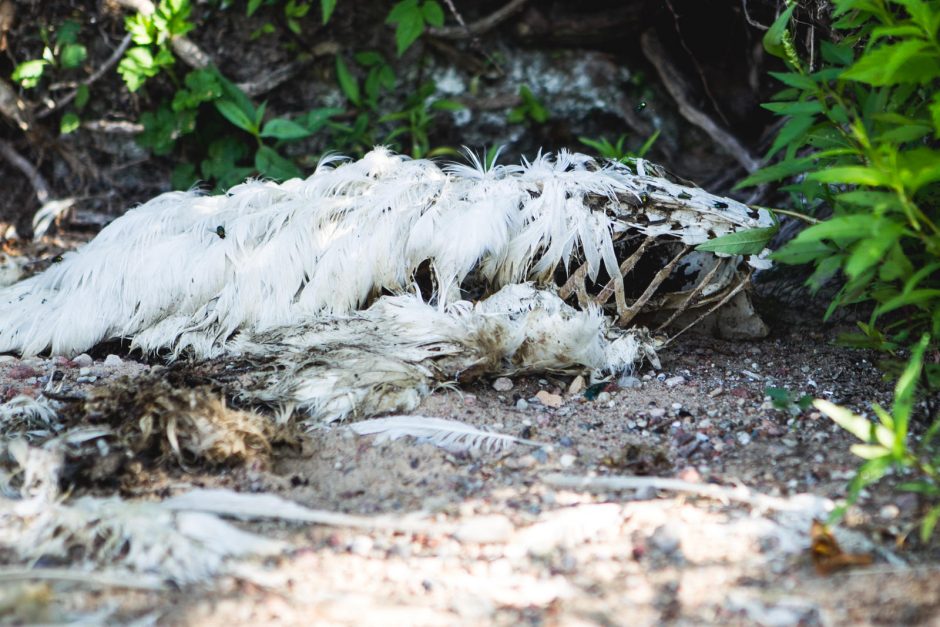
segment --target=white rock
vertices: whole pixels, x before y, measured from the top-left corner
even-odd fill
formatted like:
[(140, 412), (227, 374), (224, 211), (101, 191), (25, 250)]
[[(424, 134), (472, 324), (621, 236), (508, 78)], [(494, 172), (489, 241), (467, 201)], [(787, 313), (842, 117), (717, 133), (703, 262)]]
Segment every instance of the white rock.
[(124, 361), (118, 356), (113, 354), (109, 354), (103, 362), (105, 366), (120, 366)]
[(664, 384), (668, 387), (672, 388), (685, 383), (685, 378), (682, 376), (675, 376), (665, 379)]
[(495, 391), (500, 392), (506, 392), (511, 390), (514, 385), (511, 379), (504, 377), (499, 377), (493, 382), (492, 387)]
[(90, 367), (93, 363), (93, 359), (86, 353), (82, 353), (71, 360), (76, 365), (82, 367)]

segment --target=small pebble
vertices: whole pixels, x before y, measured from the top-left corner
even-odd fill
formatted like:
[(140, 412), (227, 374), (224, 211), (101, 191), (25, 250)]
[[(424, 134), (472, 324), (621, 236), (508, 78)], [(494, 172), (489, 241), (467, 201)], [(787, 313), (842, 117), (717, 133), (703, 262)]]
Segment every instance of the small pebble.
[(559, 461), (562, 467), (567, 468), (573, 465), (576, 459), (575, 455), (568, 454), (564, 454), (560, 457)]
[(623, 388), (638, 388), (642, 386), (642, 382), (637, 377), (633, 376), (622, 376), (618, 381), (618, 385)]
[(585, 379), (582, 375), (578, 375), (578, 376), (574, 378), (568, 388), (568, 395), (574, 395), (578, 394), (585, 389), (586, 385)]
[(493, 382), (492, 387), (495, 391), (500, 392), (505, 392), (509, 391), (513, 388), (513, 384), (512, 380), (506, 377), (499, 377)]
[(682, 409), (682, 404), (680, 403), (673, 403), (672, 402), (671, 407), (674, 411), (678, 411)]
[(662, 525), (656, 528), (649, 539), (649, 545), (661, 553), (667, 556), (671, 556), (677, 553), (680, 547), (681, 541), (677, 529), (671, 524), (669, 525)]
[(90, 375), (91, 371), (91, 368), (87, 367), (83, 367), (79, 369), (79, 375), (82, 376), (86, 376)]
[(373, 546), (373, 540), (368, 536), (361, 535), (355, 537), (350, 544), (349, 549), (350, 552), (357, 555), (365, 555), (369, 553)]
[(599, 393), (595, 400), (599, 403), (605, 403), (611, 400), (611, 396), (609, 392), (604, 391), (604, 392)]
[(651, 418), (660, 418), (666, 415), (666, 410), (661, 408), (654, 408), (648, 411)]
[(709, 398), (714, 398), (718, 396), (723, 393), (723, 389), (720, 385), (712, 390), (707, 394)]
[(93, 364), (93, 360), (87, 353), (83, 353), (72, 359), (72, 361), (76, 366), (83, 367), (89, 367)]
[(685, 383), (685, 378), (682, 376), (675, 376), (668, 378), (663, 381), (666, 386), (671, 388)]
[(112, 367), (119, 366), (124, 362), (119, 356), (113, 354), (109, 354), (104, 361), (104, 365)]
[(561, 406), (563, 402), (563, 400), (561, 396), (557, 394), (553, 394), (544, 390), (540, 390), (536, 395), (537, 400), (543, 405), (549, 407), (557, 408)]
[(508, 518), (502, 515), (495, 514), (471, 517), (460, 524), (454, 535), (459, 542), (464, 543), (484, 544), (491, 543), (502, 543), (508, 541), (514, 530), (514, 526)]
[(516, 409), (521, 410), (525, 410), (529, 408), (529, 404), (525, 399), (519, 398), (521, 399), (518, 399), (515, 405)]
[(574, 444), (571, 438), (567, 436), (562, 436), (558, 441), (560, 446), (565, 447), (570, 447)]
[(751, 436), (747, 432), (741, 431), (736, 434), (736, 438), (739, 443), (743, 446), (748, 445), (751, 441)]

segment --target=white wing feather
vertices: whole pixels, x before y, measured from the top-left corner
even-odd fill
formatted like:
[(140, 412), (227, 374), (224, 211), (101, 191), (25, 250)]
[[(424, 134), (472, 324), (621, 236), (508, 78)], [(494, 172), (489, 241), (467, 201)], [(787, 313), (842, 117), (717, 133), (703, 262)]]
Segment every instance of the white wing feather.
[(359, 435), (378, 435), (376, 444), (405, 437), (412, 437), (452, 451), (476, 450), (499, 451), (519, 443), (541, 447), (547, 444), (519, 438), (505, 434), (482, 430), (466, 423), (459, 421), (433, 417), (398, 415), (352, 423), (348, 427)]

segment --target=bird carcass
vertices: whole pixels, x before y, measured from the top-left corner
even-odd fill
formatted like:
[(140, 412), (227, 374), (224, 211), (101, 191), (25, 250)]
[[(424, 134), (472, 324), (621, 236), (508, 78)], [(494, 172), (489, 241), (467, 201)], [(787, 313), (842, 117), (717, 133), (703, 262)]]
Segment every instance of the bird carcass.
[(651, 334), (637, 325), (654, 325), (664, 333), (682, 316), (703, 314), (733, 299), (746, 287), (752, 267), (764, 265), (763, 255), (733, 256), (694, 250), (699, 244), (724, 235), (773, 225), (768, 213), (666, 178), (648, 162), (602, 163), (584, 155), (562, 152), (514, 165), (451, 164), (409, 159), (380, 148), (356, 162), (326, 157), (311, 176), (278, 184), (252, 180), (215, 197), (187, 191), (163, 194), (118, 218), (89, 243), (42, 273), (0, 291), (0, 352), (75, 354), (108, 339), (129, 339), (133, 347), (149, 353), (251, 363), (251, 373), (233, 393), (250, 399), (296, 406), (315, 418), (328, 419), (412, 408), (423, 393), (439, 384), (502, 371), (623, 371), (656, 354)]

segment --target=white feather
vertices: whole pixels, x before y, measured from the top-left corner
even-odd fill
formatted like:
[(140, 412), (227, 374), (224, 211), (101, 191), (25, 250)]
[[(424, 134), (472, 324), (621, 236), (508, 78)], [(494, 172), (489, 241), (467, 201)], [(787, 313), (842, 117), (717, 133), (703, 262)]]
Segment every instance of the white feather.
[(405, 415), (397, 415), (351, 423), (348, 428), (360, 435), (377, 435), (376, 444), (396, 440), (403, 437), (413, 437), (417, 439), (451, 451), (461, 451), (482, 449), (488, 451), (499, 451), (519, 443), (542, 447), (546, 444), (480, 429), (463, 422), (441, 418)]
[[(411, 160), (379, 148), (357, 162), (339, 163), (339, 157), (326, 158), (309, 178), (279, 184), (250, 181), (214, 198), (179, 192), (164, 194), (129, 212), (105, 228), (94, 240), (42, 274), (0, 291), (0, 352), (76, 354), (110, 338), (130, 338), (141, 351), (190, 350), (199, 358), (219, 355), (236, 332), (259, 332), (318, 316), (351, 314), (384, 292), (398, 294), (410, 291), (416, 269), (427, 260), (436, 273), (438, 307), (443, 308), (462, 297), (459, 291), (471, 277), (480, 277), (495, 289), (529, 280), (549, 282), (557, 267), (568, 265), (576, 251), (587, 260), (591, 278), (604, 266), (612, 277), (618, 274), (611, 232), (634, 228), (651, 236), (667, 235), (692, 245), (738, 229), (770, 225), (769, 215), (728, 200), (650, 176), (637, 176), (617, 163), (598, 168), (588, 157), (562, 151), (554, 159), (546, 153), (521, 166), (450, 166), (443, 170), (428, 160)], [(673, 208), (659, 212), (670, 220), (661, 225), (649, 223), (655, 208), (639, 213), (620, 200), (639, 197), (648, 190), (652, 200)], [(680, 194), (688, 199), (677, 208), (675, 200)]]

